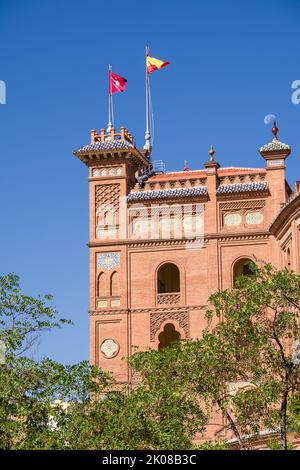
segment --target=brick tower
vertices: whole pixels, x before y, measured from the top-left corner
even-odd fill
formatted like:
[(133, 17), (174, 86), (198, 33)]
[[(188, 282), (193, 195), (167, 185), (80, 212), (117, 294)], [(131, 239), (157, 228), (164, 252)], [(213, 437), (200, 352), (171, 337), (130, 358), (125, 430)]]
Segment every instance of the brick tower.
[(74, 153), (89, 169), (89, 211), (90, 215), (89, 232), (90, 268), (90, 363), (99, 365), (105, 370), (112, 371), (119, 382), (129, 382), (129, 374), (127, 363), (121, 359), (130, 355), (130, 317), (129, 312), (130, 302), (127, 286), (128, 278), (126, 240), (128, 238), (126, 210), (122, 210), (122, 205), (126, 203), (126, 196), (135, 184), (135, 175), (140, 169), (149, 165), (147, 153), (137, 150), (132, 135), (122, 126), (118, 134), (113, 127), (107, 135), (103, 128), (98, 135), (95, 130), (91, 130), (91, 143), (79, 149)]
[[(207, 324), (205, 317), (209, 295), (221, 289), (231, 289), (238, 275), (250, 275), (249, 262), (257, 259), (272, 263), (275, 267), (291, 269), (300, 273), (300, 181), (296, 182), (293, 192), (285, 178), (286, 161), (291, 152), (291, 147), (277, 139), (278, 128), (274, 123), (273, 140), (259, 149), (263, 164), (260, 168), (221, 167), (215, 158), (213, 146), (209, 151), (209, 158), (199, 170), (191, 170), (185, 165), (183, 171), (165, 172), (164, 166), (150, 162), (149, 151), (138, 149), (131, 134), (123, 127), (118, 134), (112, 128), (108, 133), (91, 131), (91, 143), (73, 152), (89, 169), (90, 221), (89, 245), (90, 255), (90, 362), (112, 372), (119, 383), (134, 384), (127, 358), (137, 351), (150, 348), (161, 349), (175, 340), (199, 338)], [(209, 426), (208, 435), (229, 438), (223, 416), (216, 415)], [(246, 383), (238, 383), (236, 389), (244, 387)]]
[(163, 166), (151, 164), (148, 151), (138, 149), (131, 134), (123, 127), (118, 134), (113, 128), (108, 133), (91, 131), (91, 143), (73, 152), (89, 168), (90, 220), (89, 246), (90, 252), (90, 361), (111, 372), (120, 383), (133, 383), (127, 360), (135, 351), (149, 348), (162, 349), (175, 339), (199, 338), (206, 325), (205, 315), (209, 296), (215, 291), (232, 287), (237, 275), (249, 273), (249, 262), (256, 258), (280, 267), (288, 266), (299, 272), (300, 220), (299, 183), (293, 193), (285, 178), (285, 162), (291, 151), (290, 146), (276, 139), (278, 130), (275, 124), (273, 128), (274, 139), (259, 149), (264, 166), (260, 168), (222, 167), (215, 159), (215, 151), (211, 147), (208, 159), (201, 169), (172, 172), (165, 172)]

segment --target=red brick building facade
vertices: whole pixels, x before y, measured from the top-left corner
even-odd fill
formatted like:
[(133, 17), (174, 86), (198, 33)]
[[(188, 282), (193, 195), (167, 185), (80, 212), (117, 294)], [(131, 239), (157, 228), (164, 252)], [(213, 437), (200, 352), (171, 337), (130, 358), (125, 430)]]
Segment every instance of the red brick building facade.
[(89, 239), (90, 261), (90, 355), (91, 363), (113, 372), (118, 382), (131, 383), (131, 372), (125, 359), (138, 350), (164, 347), (176, 338), (198, 338), (206, 324), (204, 316), (209, 295), (219, 289), (230, 288), (238, 274), (247, 274), (249, 260), (256, 258), (267, 261), (280, 268), (285, 266), (296, 271), (300, 270), (299, 250), (300, 246), (300, 195), (297, 182), (293, 192), (285, 178), (285, 162), (291, 151), (290, 147), (277, 139), (276, 125), (273, 129), (274, 139), (259, 150), (262, 157), (262, 168), (219, 167), (211, 148), (209, 158), (201, 170), (163, 173), (162, 168), (151, 167), (148, 153), (138, 148), (129, 132), (123, 127), (118, 134), (113, 128), (108, 136), (103, 129), (98, 133), (91, 131), (91, 143), (73, 152), (88, 167), (90, 195), (90, 235)]

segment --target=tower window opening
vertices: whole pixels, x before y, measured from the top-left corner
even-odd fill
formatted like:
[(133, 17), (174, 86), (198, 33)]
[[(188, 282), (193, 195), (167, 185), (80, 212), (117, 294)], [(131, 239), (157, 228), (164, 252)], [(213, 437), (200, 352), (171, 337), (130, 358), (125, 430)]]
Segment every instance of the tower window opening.
[(251, 263), (253, 263), (251, 259), (247, 258), (245, 258), (238, 260), (235, 264), (233, 270), (233, 283), (235, 284), (238, 278), (242, 276), (253, 276), (253, 271), (251, 268)]
[(291, 268), (291, 252), (289, 247), (287, 250), (286, 260), (287, 258), (287, 268), (290, 272)]
[(97, 287), (97, 291), (98, 297), (106, 297), (107, 295), (106, 276), (103, 272), (99, 274), (98, 278)]
[(160, 350), (166, 347), (175, 342), (180, 340), (181, 336), (179, 332), (177, 331), (172, 323), (167, 323), (164, 327), (163, 331), (160, 333), (158, 338), (159, 340), (158, 350)]
[(114, 272), (111, 276), (110, 281), (110, 295), (113, 296), (120, 296), (120, 281), (118, 272)]
[(180, 292), (180, 275), (178, 267), (174, 264), (170, 263), (166, 263), (159, 268), (157, 276), (157, 290), (158, 294), (163, 293), (176, 293)]

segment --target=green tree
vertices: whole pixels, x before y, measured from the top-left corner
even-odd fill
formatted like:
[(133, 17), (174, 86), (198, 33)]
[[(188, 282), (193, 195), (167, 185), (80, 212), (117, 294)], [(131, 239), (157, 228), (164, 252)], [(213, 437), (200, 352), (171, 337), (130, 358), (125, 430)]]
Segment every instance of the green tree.
[(33, 346), (40, 336), (43, 331), (48, 331), (56, 327), (60, 327), (65, 324), (71, 324), (71, 321), (63, 318), (57, 318), (57, 312), (49, 303), (52, 299), (51, 295), (40, 296), (36, 298), (26, 295), (22, 292), (18, 276), (12, 273), (0, 276), (0, 339), (5, 345), (7, 355), (21, 356)]
[(104, 373), (95, 367), (90, 367), (87, 362), (69, 366), (65, 366), (49, 359), (44, 359), (38, 363), (30, 359), (22, 357), (14, 358), (10, 357), (6, 366), (0, 369), (0, 449), (57, 449), (67, 447), (68, 431), (68, 424), (73, 414), (83, 409), (90, 401), (90, 393), (98, 394), (108, 385), (110, 378), (109, 374)]
[(191, 388), (188, 376), (182, 373), (183, 363), (182, 344), (177, 342), (161, 351), (149, 350), (145, 352), (135, 354), (130, 361), (135, 377), (139, 380), (139, 384), (133, 392), (139, 395), (139, 409), (143, 411), (144, 415), (151, 419), (152, 425), (162, 440), (158, 448), (171, 449), (188, 449), (194, 447), (193, 440), (199, 434), (204, 432), (207, 421), (207, 416), (199, 402), (197, 393)]
[(115, 383), (110, 374), (105, 373), (96, 367), (92, 367), (86, 362), (70, 366), (60, 364), (47, 358), (37, 362), (26, 356), (42, 332), (71, 322), (57, 319), (57, 314), (50, 304), (51, 296), (33, 298), (22, 293), (17, 276), (10, 274), (0, 277), (0, 338), (7, 346), (6, 363), (0, 369), (0, 448), (5, 449), (180, 449), (193, 447), (193, 436), (199, 431), (203, 430), (206, 418), (193, 397), (188, 394), (184, 383), (180, 383), (176, 378), (176, 350), (169, 349), (163, 354), (151, 351), (135, 356), (132, 361), (132, 365), (139, 378), (131, 392)]
[[(300, 276), (286, 270), (278, 271), (268, 264), (259, 268), (253, 264), (253, 276), (240, 277), (233, 289), (215, 293), (209, 299), (211, 306), (207, 313), (208, 326), (198, 341), (184, 341), (177, 345), (177, 353), (173, 351), (174, 361), (173, 367), (176, 380), (189, 396), (196, 397), (208, 416), (217, 409), (227, 418), (228, 427), (234, 434), (242, 450), (247, 447), (243, 435), (255, 435), (266, 428), (275, 431), (280, 430), (282, 449), (288, 449), (287, 434), (287, 401), (299, 388), (299, 359), (293, 348), (299, 339)], [(142, 353), (139, 360), (145, 373), (154, 381), (156, 377), (163, 382), (163, 367), (156, 368), (155, 364), (145, 361), (146, 356)], [(168, 348), (156, 354), (165, 355)]]
[[(14, 274), (0, 275), (0, 340), (2, 347), (1, 351), (0, 382), (0, 448), (4, 449), (27, 448), (46, 448), (64, 445), (62, 438), (66, 414), (62, 404), (70, 403), (74, 406), (90, 400), (90, 393), (99, 392), (99, 387), (107, 384), (108, 375), (103, 373), (96, 368), (91, 368), (86, 361), (73, 366), (65, 366), (46, 358), (39, 362), (35, 362), (27, 356), (43, 331), (48, 331), (56, 327), (72, 323), (68, 320), (57, 318), (57, 313), (50, 303), (52, 299), (50, 295), (34, 298), (23, 293), (21, 289), (18, 276)], [(53, 423), (62, 425), (53, 427)]]
[[(203, 433), (212, 411), (218, 409), (227, 419), (228, 427), (233, 431), (241, 449), (246, 448), (243, 434), (256, 434), (263, 429), (280, 430), (280, 447), (288, 450), (287, 429), (299, 430), (299, 342), (300, 276), (285, 270), (277, 271), (269, 265), (259, 268), (253, 265), (253, 276), (240, 278), (233, 289), (215, 293), (210, 298), (211, 307), (207, 313), (208, 325), (200, 339), (177, 342), (161, 351), (151, 350), (134, 354), (130, 361), (133, 374), (132, 390), (115, 383), (112, 376), (85, 362), (68, 367), (46, 358), (38, 363), (25, 356), (42, 331), (68, 323), (65, 319), (58, 320), (56, 312), (49, 304), (51, 297), (34, 298), (24, 295), (21, 291), (16, 275), (0, 276), (0, 338), (7, 346), (6, 363), (0, 367), (0, 449), (187, 449), (195, 447), (194, 438)], [(209, 442), (201, 445), (202, 449), (226, 448), (226, 444)], [(246, 386), (233, 392), (233, 388), (242, 383)]]
[(176, 371), (179, 350), (177, 345), (167, 348), (162, 352), (151, 350), (137, 354), (132, 357), (131, 364), (134, 373), (133, 388), (130, 392), (127, 388), (114, 387), (106, 390), (105, 397), (97, 401), (86, 402), (86, 406), (79, 404), (68, 417), (68, 422), (66, 427), (68, 435), (65, 440), (69, 442), (69, 448), (76, 449), (114, 449), (118, 450), (143, 449), (191, 449), (195, 446), (193, 440), (196, 435), (204, 430), (207, 418), (199, 406), (196, 395), (191, 395), (190, 388), (178, 375)]
[[(210, 359), (214, 363), (218, 355), (223, 364), (221, 367), (215, 363), (215, 370), (222, 378), (224, 398), (229, 395), (225, 393), (225, 381), (230, 382), (247, 381), (250, 386), (244, 392), (238, 393), (230, 400), (231, 407), (234, 407), (235, 420), (243, 432), (257, 432), (264, 426), (275, 430), (279, 425), (282, 449), (288, 449), (287, 434), (287, 400), (300, 388), (299, 373), (299, 357), (293, 349), (299, 340), (300, 276), (287, 270), (276, 270), (270, 265), (257, 266), (252, 265), (253, 276), (244, 276), (239, 279), (233, 289), (215, 293), (209, 298), (213, 308), (207, 313), (210, 321), (216, 320), (221, 322), (205, 333), (201, 347), (206, 342), (212, 341), (212, 347), (208, 347)], [(230, 424), (240, 442), (238, 434), (234, 428), (235, 424)], [(208, 369), (212, 374), (211, 363)]]
[(300, 393), (298, 390), (290, 399), (288, 405), (288, 425), (291, 430), (299, 434), (300, 434)]

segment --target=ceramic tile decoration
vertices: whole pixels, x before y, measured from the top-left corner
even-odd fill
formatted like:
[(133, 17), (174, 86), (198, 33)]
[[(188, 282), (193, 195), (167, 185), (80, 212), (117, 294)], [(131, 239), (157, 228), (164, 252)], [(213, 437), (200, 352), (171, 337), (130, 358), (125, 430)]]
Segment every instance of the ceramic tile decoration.
[(116, 268), (120, 266), (120, 253), (118, 252), (105, 252), (107, 253), (103, 253), (97, 254), (97, 267), (101, 269), (110, 270), (114, 268)]
[(261, 224), (263, 221), (263, 214), (260, 212), (249, 212), (246, 216), (246, 223), (250, 225), (254, 225)]
[(224, 221), (225, 225), (232, 226), (237, 226), (241, 224), (242, 220), (242, 218), (240, 214), (236, 213), (225, 214)]
[(119, 345), (112, 339), (107, 339), (103, 341), (100, 347), (100, 349), (103, 354), (106, 358), (111, 358), (118, 354), (119, 349)]

